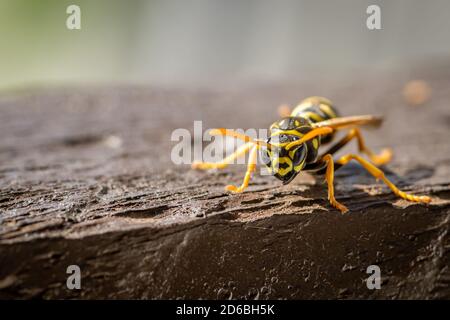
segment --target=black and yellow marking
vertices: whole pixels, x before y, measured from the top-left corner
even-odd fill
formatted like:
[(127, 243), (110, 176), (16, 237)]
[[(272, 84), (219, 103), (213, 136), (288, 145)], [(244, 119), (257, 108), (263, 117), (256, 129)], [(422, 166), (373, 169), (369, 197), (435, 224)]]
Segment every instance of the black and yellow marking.
[[(340, 117), (329, 99), (318, 97), (311, 97), (302, 101), (290, 114), (277, 121), (270, 126), (270, 136), (266, 142), (253, 140), (249, 137), (231, 130), (221, 129), (214, 129), (210, 134), (228, 136), (243, 140), (245, 144), (234, 153), (220, 162), (216, 163), (197, 162), (192, 164), (192, 168), (203, 169), (223, 169), (236, 158), (250, 152), (249, 161), (243, 183), (238, 187), (230, 185), (225, 188), (233, 192), (242, 192), (247, 188), (252, 174), (256, 169), (257, 151), (261, 151), (261, 158), (264, 164), (272, 174), (286, 184), (292, 181), (300, 171), (307, 171), (316, 174), (325, 174), (328, 187), (328, 198), (332, 206), (344, 213), (349, 210), (335, 199), (334, 186), (334, 172), (352, 160), (355, 160), (377, 179), (382, 180), (398, 197), (414, 202), (429, 203), (431, 198), (424, 196), (417, 196), (406, 193), (397, 188), (376, 165), (383, 165), (390, 161), (392, 154), (389, 149), (385, 149), (379, 154), (375, 154), (365, 144), (358, 126), (380, 126), (382, 118), (370, 115), (360, 116)], [(358, 155), (350, 154), (342, 157), (335, 161), (332, 155), (354, 139), (358, 142), (358, 151), (369, 157), (370, 161), (366, 160)], [(332, 141), (337, 130), (349, 129), (348, 134), (330, 148), (320, 157), (318, 153), (321, 145)], [(282, 114), (286, 115), (289, 107), (283, 106)]]
[[(297, 107), (295, 107), (291, 114), (292, 117), (297, 117), (306, 119), (313, 124), (333, 119), (338, 117), (338, 113), (332, 104), (331, 101), (325, 98), (321, 97), (313, 96), (315, 97), (310, 97), (300, 102)], [(326, 135), (322, 136), (321, 143), (324, 144), (329, 142), (333, 139), (334, 135), (333, 133)]]

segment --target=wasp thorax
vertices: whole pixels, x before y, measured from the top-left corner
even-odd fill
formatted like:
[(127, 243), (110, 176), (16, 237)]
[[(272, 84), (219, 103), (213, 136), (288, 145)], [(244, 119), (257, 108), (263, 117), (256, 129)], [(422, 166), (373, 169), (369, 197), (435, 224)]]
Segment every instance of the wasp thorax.
[(310, 122), (306, 119), (297, 117), (287, 117), (273, 123), (270, 128), (271, 132), (281, 131), (292, 130), (300, 128), (305, 126), (309, 127), (310, 126)]

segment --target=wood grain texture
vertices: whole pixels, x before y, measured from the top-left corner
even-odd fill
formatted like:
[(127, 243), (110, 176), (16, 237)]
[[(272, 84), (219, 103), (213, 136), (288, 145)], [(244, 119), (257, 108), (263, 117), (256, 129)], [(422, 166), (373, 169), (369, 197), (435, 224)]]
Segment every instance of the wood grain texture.
[[(2, 94), (0, 101), (0, 298), (244, 298), (248, 299), (287, 298), (450, 298), (449, 243), (448, 239), (450, 212), (450, 108), (450, 74), (431, 68), (420, 71), (415, 75), (428, 81), (433, 90), (432, 99), (423, 106), (411, 107), (402, 100), (401, 89), (407, 78), (400, 74), (316, 85), (306, 83), (194, 90), (120, 87), (42, 89)], [(343, 115), (378, 114), (387, 119), (380, 129), (363, 132), (369, 145), (378, 150), (388, 146), (394, 150), (395, 160), (384, 168), (389, 178), (407, 191), (433, 196), (431, 205), (411, 204), (397, 198), (354, 163), (340, 170), (336, 174), (336, 198), (350, 208), (350, 213), (343, 216), (329, 206), (323, 181), (304, 175), (283, 187), (275, 178), (256, 175), (247, 192), (237, 195), (225, 193), (224, 185), (241, 182), (245, 168), (236, 165), (222, 171), (197, 172), (184, 165), (176, 166), (170, 161), (171, 133), (175, 128), (193, 129), (193, 120), (202, 120), (205, 128), (267, 128), (276, 118), (276, 106), (282, 103), (295, 103), (308, 95), (325, 95), (334, 101)], [(373, 263), (382, 269), (382, 290), (371, 291), (365, 285), (366, 267)], [(72, 264), (80, 265), (82, 273), (82, 290), (66, 289), (66, 267)], [(353, 144), (346, 151), (357, 150)]]

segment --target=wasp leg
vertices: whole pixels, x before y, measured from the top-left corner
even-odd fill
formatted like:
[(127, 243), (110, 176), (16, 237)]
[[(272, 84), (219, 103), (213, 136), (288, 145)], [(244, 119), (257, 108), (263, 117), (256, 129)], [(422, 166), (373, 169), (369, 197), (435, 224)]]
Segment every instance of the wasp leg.
[(212, 169), (222, 169), (226, 167), (239, 157), (246, 154), (255, 144), (252, 142), (248, 142), (240, 147), (238, 150), (221, 161), (216, 163), (206, 162), (202, 162), (196, 161), (192, 163), (191, 167), (194, 169), (199, 169), (203, 170)]
[(251, 150), (249, 156), (249, 161), (247, 166), (247, 170), (243, 181), (240, 187), (237, 187), (233, 185), (230, 185), (226, 186), (227, 191), (233, 191), (231, 192), (239, 193), (243, 191), (247, 188), (252, 174), (255, 170), (256, 169), (257, 157), (257, 151), (259, 148), (256, 144)]
[(431, 202), (431, 198), (427, 196), (417, 196), (406, 193), (397, 188), (390, 180), (386, 178), (384, 172), (368, 161), (361, 157), (353, 154), (349, 154), (342, 157), (336, 161), (337, 164), (344, 165), (351, 161), (351, 160), (355, 160), (359, 162), (365, 169), (377, 179), (381, 179), (393, 192), (393, 193), (401, 198), (414, 202), (428, 203)]
[(277, 110), (278, 114), (281, 118), (289, 117), (291, 113), (291, 109), (289, 105), (285, 104), (281, 104), (283, 105), (278, 106)]
[(342, 215), (348, 211), (348, 208), (336, 200), (334, 194), (334, 161), (331, 155), (327, 154), (322, 157), (322, 160), (326, 162), (327, 163), (325, 177), (326, 181), (328, 185), (328, 199), (333, 207), (334, 207), (341, 211)]
[(343, 147), (354, 138), (357, 138), (359, 152), (365, 153), (374, 164), (379, 166), (388, 163), (392, 157), (392, 153), (391, 149), (387, 148), (382, 150), (380, 154), (376, 154), (372, 152), (369, 148), (367, 148), (362, 137), (360, 130), (357, 128), (352, 128), (348, 134), (333, 146), (324, 153), (327, 154), (333, 154), (339, 150)]

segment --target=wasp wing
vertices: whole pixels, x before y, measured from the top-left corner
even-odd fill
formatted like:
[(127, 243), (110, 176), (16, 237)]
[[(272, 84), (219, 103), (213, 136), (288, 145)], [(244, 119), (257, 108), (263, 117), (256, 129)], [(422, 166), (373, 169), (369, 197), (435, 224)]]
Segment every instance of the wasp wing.
[(336, 130), (360, 126), (364, 126), (379, 127), (384, 119), (380, 116), (368, 115), (362, 115), (358, 116), (340, 117), (315, 123), (313, 126), (318, 128), (321, 127), (330, 127)]

